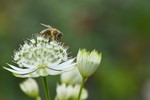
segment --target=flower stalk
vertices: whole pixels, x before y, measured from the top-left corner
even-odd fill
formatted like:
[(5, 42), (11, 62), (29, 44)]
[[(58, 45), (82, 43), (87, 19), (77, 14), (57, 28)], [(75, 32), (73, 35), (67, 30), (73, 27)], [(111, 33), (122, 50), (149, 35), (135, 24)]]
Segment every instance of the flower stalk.
[(82, 81), (79, 92), (78, 96), (78, 100), (80, 100), (83, 87), (84, 87), (85, 82), (87, 78), (83, 77), (82, 76)]
[(44, 90), (45, 92), (46, 100), (51, 100), (50, 97), (50, 93), (48, 88), (47, 81), (46, 77), (42, 77), (43, 79)]

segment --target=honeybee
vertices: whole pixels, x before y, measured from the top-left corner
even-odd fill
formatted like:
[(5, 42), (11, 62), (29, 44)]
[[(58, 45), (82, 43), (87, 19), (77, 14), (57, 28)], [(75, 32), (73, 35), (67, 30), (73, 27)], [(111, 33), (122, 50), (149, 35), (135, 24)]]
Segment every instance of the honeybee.
[(49, 38), (49, 41), (54, 40), (59, 41), (61, 38), (63, 34), (61, 33), (63, 32), (61, 32), (57, 29), (50, 26), (51, 25), (46, 25), (41, 23), (41, 25), (47, 27), (47, 29), (42, 30), (40, 33), (40, 35), (45, 36), (43, 37)]

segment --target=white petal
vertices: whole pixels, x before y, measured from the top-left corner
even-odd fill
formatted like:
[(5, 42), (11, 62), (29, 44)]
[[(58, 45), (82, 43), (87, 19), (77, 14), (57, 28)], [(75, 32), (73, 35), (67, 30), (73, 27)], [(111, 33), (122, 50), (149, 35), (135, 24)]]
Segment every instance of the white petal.
[(63, 73), (63, 71), (57, 71), (49, 69), (45, 69), (48, 71), (49, 75), (57, 75)]
[(27, 71), (19, 71), (8, 68), (5, 67), (3, 68), (13, 73), (18, 74), (25, 74), (30, 73), (36, 70), (37, 69), (31, 69)]
[(35, 68), (36, 66), (35, 65), (25, 64), (27, 63), (22, 63), (23, 66), (29, 68)]
[[(69, 64), (65, 64), (61, 63), (63, 64), (58, 65), (53, 68), (53, 70), (70, 70), (71, 67), (71, 69), (74, 68), (75, 67), (76, 63), (71, 64), (67, 65)], [(74, 66), (74, 67), (73, 67), (73, 66)]]
[(26, 74), (22, 75), (18, 74), (14, 75), (17, 77), (26, 78), (35, 77), (39, 77), (41, 75), (37, 74), (37, 71), (32, 72), (34, 73)]
[(25, 78), (27, 78), (32, 77), (28, 74), (23, 75), (17, 74), (15, 74), (16, 77)]
[[(16, 67), (12, 65), (8, 64), (10, 67), (17, 71), (23, 71), (21, 72), (32, 70), (30, 69), (24, 69)], [(32, 69), (34, 69), (33, 67)]]
[(49, 68), (56, 70), (63, 70), (73, 66), (77, 64), (75, 63), (72, 64), (72, 62), (73, 62), (75, 58), (73, 59), (71, 59), (63, 63), (56, 66), (51, 66), (53, 67), (49, 66)]
[(58, 65), (61, 61), (61, 59), (58, 60), (50, 65), (50, 66), (54, 66)]

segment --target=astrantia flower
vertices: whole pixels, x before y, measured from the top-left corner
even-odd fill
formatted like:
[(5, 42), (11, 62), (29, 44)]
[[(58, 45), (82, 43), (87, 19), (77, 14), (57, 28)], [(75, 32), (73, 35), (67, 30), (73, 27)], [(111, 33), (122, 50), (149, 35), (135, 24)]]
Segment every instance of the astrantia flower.
[(91, 51), (93, 52), (89, 52), (85, 49), (81, 49), (83, 50), (79, 50), (77, 57), (77, 66), (81, 75), (86, 78), (90, 76), (95, 72), (99, 65), (101, 61), (102, 55), (103, 54), (99, 53), (95, 50)]
[[(76, 85), (74, 86), (72, 85), (68, 85), (68, 86), (65, 84), (61, 84), (63, 85), (57, 85), (57, 91), (56, 89), (57, 94), (55, 100), (77, 100), (78, 96), (79, 88), (80, 90), (80, 85)], [(81, 99), (79, 100), (86, 100), (88, 96), (88, 93), (86, 89), (83, 89), (81, 95)]]
[(22, 91), (26, 94), (31, 97), (36, 98), (39, 96), (39, 90), (38, 85), (34, 79), (29, 78), (27, 79), (20, 84), (20, 87)]
[(81, 77), (80, 73), (77, 68), (74, 69), (69, 71), (61, 74), (61, 82), (67, 84), (72, 84), (72, 85), (76, 84), (80, 84), (82, 80), (82, 75)]
[(54, 75), (61, 74), (62, 72), (70, 70), (74, 68), (75, 63), (73, 63), (74, 59), (68, 59), (67, 48), (66, 48), (59, 43), (60, 42), (54, 41), (48, 41), (50, 40), (40, 36), (36, 38), (38, 39), (32, 39), (28, 42), (24, 42), (26, 43), (22, 46), (21, 47), (19, 51), (15, 52), (14, 57), (14, 61), (20, 66), (18, 67), (8, 64), (11, 68), (12, 69), (8, 68), (5, 67), (5, 69), (13, 73), (15, 76), (20, 77), (37, 77), (41, 76)]

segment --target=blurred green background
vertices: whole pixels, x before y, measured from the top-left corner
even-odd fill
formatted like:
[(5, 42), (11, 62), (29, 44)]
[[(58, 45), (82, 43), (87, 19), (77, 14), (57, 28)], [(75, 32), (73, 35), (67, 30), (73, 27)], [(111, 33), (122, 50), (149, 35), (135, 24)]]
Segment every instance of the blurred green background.
[[(89, 50), (95, 49), (103, 53), (103, 57), (102, 62), (99, 68), (93, 76), (89, 78), (85, 86), (89, 92), (89, 100), (150, 100), (150, 81), (149, 83), (150, 77), (150, 0), (0, 0), (0, 100), (35, 100), (28, 97), (19, 89), (19, 83), (25, 79), (15, 78), (11, 73), (7, 71), (2, 68), (3, 66), (7, 66), (6, 63), (10, 63), (13, 64), (12, 60), (13, 53), (26, 38), (31, 38), (33, 34), (38, 33), (46, 27), (41, 26), (40, 23), (48, 24), (52, 26), (57, 28), (62, 31), (64, 35), (62, 40), (65, 44), (69, 46), (69, 51), (71, 56), (76, 56), (79, 48), (85, 48)], [(50, 90), (53, 98), (54, 98), (56, 91), (56, 83), (59, 83), (59, 76), (50, 76), (49, 79)], [(36, 79), (39, 81), (41, 79)], [(42, 84), (40, 82), (40, 87)]]

